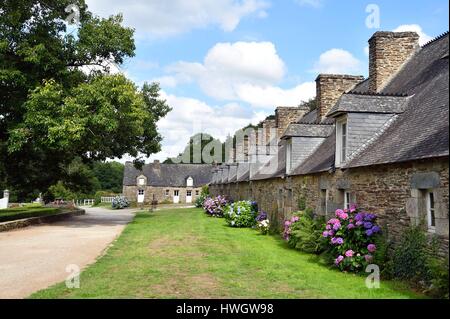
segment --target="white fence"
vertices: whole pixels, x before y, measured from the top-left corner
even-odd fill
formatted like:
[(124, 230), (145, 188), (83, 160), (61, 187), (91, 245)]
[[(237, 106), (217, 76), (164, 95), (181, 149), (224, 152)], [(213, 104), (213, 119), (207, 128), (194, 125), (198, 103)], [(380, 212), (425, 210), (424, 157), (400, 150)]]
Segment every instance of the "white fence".
[(85, 199), (81, 200), (76, 200), (75, 202), (76, 206), (90, 206), (94, 205), (95, 200), (93, 199)]
[(115, 197), (116, 196), (110, 196), (106, 197), (101, 197), (101, 203), (112, 203)]

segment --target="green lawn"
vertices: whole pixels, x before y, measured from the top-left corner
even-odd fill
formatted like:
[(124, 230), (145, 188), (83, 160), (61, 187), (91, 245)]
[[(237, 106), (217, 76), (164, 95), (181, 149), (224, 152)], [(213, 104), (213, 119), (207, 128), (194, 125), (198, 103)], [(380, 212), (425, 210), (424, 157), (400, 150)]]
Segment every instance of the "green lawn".
[(174, 209), (150, 213), (139, 213), (133, 222), (127, 226), (122, 235), (99, 261), (86, 269), (81, 275), (79, 289), (67, 289), (63, 283), (33, 294), (31, 298), (407, 298), (422, 297), (410, 291), (402, 283), (382, 282), (380, 289), (369, 289), (365, 287), (364, 278), (350, 274), (345, 274), (317, 263), (314, 257), (288, 248), (282, 240), (273, 236), (264, 236), (251, 229), (236, 229), (225, 226), (224, 220), (206, 217), (200, 209)]
[(30, 205), (26, 206), (4, 209), (0, 210), (0, 222), (4, 222), (16, 220), (25, 218), (46, 216), (55, 214), (61, 211), (57, 208), (51, 208), (38, 205)]

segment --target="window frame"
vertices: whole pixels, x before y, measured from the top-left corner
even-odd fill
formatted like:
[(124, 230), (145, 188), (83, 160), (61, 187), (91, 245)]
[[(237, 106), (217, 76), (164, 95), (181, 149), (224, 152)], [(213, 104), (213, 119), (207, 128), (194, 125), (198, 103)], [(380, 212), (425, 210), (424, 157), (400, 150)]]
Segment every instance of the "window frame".
[(145, 186), (146, 184), (145, 177), (139, 177), (138, 180), (138, 186)]
[(189, 187), (193, 187), (194, 183), (194, 181), (192, 177), (190, 175), (186, 180), (186, 186)]
[(186, 196), (188, 196), (192, 197), (192, 190), (187, 190), (186, 192)]
[[(345, 162), (348, 157), (348, 120), (346, 116), (336, 120), (336, 152), (335, 156), (336, 160), (335, 162), (336, 166), (340, 166), (341, 164)], [(345, 124), (345, 134), (343, 134), (343, 130)], [(345, 144), (345, 148), (344, 146), (343, 144)]]
[(428, 231), (433, 232), (437, 231), (436, 230), (436, 201), (434, 191), (432, 189), (426, 190), (425, 194), (426, 198), (426, 207), (427, 221)]
[(286, 140), (286, 172), (288, 175), (291, 171), (292, 167), (292, 140), (291, 138)]
[(324, 215), (327, 215), (328, 213), (328, 204), (329, 190), (327, 189), (321, 189), (321, 197), (320, 195), (321, 202), (320, 204), (324, 211), (323, 210)]
[(343, 190), (344, 200), (344, 209), (349, 209), (351, 204), (351, 193), (349, 191)]
[(141, 189), (138, 190), (138, 195), (145, 195), (145, 190)]

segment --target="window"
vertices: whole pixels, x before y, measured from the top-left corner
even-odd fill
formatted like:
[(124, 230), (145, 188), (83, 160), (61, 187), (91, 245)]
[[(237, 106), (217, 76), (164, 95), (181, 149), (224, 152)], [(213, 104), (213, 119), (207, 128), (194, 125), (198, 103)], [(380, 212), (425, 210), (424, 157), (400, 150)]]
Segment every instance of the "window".
[(138, 191), (138, 195), (144, 195), (144, 190), (140, 189)]
[(145, 185), (145, 178), (141, 178), (143, 177), (139, 178), (139, 182), (138, 180), (139, 185), (142, 185), (140, 186)]
[(174, 190), (174, 196), (179, 196), (179, 190)]
[(187, 190), (187, 195), (188, 197), (192, 196), (192, 191), (191, 190)]
[(436, 224), (435, 215), (435, 200), (433, 191), (429, 191), (426, 193), (427, 197), (427, 213), (428, 227), (430, 231), (434, 231), (435, 229)]
[(196, 196), (200, 195), (199, 194), (199, 190), (196, 190), (195, 193)]
[(170, 193), (170, 191), (169, 190), (165, 190), (165, 196), (168, 197)]
[(323, 214), (326, 215), (328, 211), (327, 207), (328, 197), (328, 190), (326, 189), (322, 189), (321, 192), (321, 199), (320, 203)]
[(348, 134), (348, 127), (346, 119), (344, 119), (336, 122), (337, 127), (336, 132), (336, 164), (338, 165), (345, 162), (347, 155), (348, 144), (347, 140)]
[(350, 197), (350, 193), (346, 191), (344, 191), (344, 208), (349, 209), (350, 207), (351, 201)]
[(187, 188), (188, 187), (192, 187), (193, 185), (193, 179), (192, 177), (188, 177), (186, 181)]
[(292, 147), (292, 140), (290, 139), (286, 141), (286, 173), (290, 173), (291, 169), (291, 165)]

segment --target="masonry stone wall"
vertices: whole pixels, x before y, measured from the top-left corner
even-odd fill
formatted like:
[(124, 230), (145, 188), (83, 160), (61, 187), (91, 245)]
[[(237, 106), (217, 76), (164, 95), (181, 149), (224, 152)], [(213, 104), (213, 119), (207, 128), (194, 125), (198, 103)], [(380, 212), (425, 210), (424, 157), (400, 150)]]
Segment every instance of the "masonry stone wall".
[(369, 41), (369, 90), (372, 92), (380, 92), (389, 81), (392, 76), (397, 73), (402, 66), (419, 48), (419, 35), (414, 32), (376, 32)]
[[(153, 196), (159, 203), (167, 201), (168, 202), (173, 202), (174, 191), (177, 190), (179, 191), (179, 203), (186, 203), (187, 190), (191, 190), (192, 194), (192, 203), (195, 203), (195, 200), (200, 196), (201, 192), (201, 187), (165, 187), (143, 186), (142, 187), (136, 186), (123, 186), (123, 194), (129, 201), (133, 202), (137, 202), (137, 198), (138, 190), (141, 189), (145, 190), (144, 197), (144, 204), (149, 204), (153, 201)], [(166, 193), (167, 189), (170, 195), (166, 196)]]
[[(283, 223), (294, 211), (298, 210), (298, 203), (300, 199), (305, 199), (307, 207), (312, 207), (317, 215), (326, 215), (329, 219), (337, 208), (343, 208), (345, 191), (350, 193), (351, 202), (357, 203), (362, 208), (379, 216), (379, 221), (392, 240), (398, 240), (404, 230), (414, 224), (416, 225), (425, 223), (426, 215), (420, 194), (422, 188), (432, 188), (435, 194), (436, 206), (436, 233), (430, 235), (439, 238), (441, 255), (448, 255), (449, 243), (449, 168), (448, 157), (439, 159), (431, 159), (392, 164), (337, 170), (333, 173), (327, 172), (314, 174), (271, 179), (236, 184), (231, 193), (226, 193), (226, 189), (214, 184), (210, 188), (212, 195), (225, 194), (236, 200), (248, 199), (257, 201), (260, 208), (269, 214), (274, 228), (281, 230)], [(325, 189), (328, 196), (325, 206), (324, 200)]]

